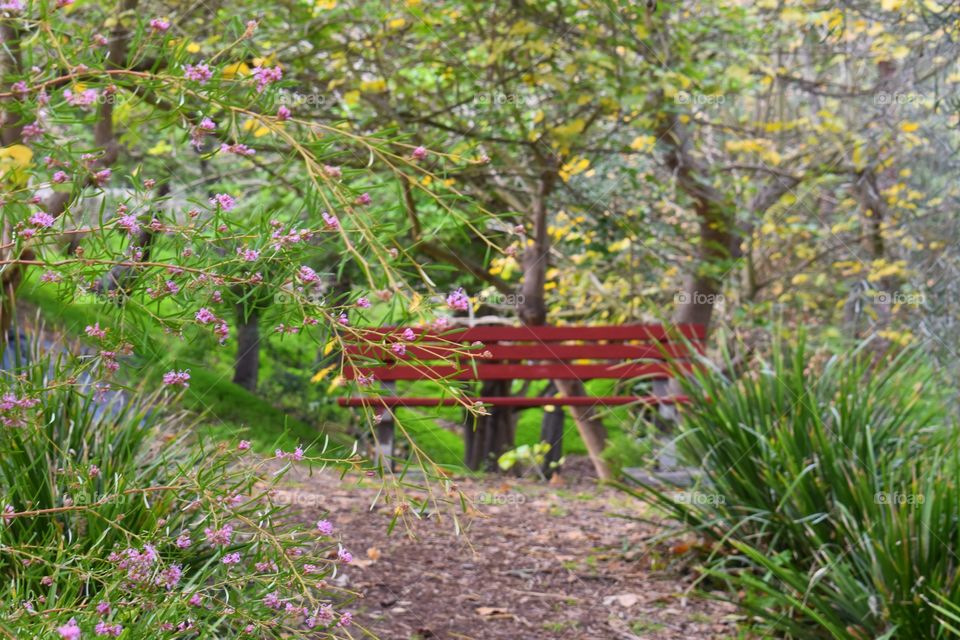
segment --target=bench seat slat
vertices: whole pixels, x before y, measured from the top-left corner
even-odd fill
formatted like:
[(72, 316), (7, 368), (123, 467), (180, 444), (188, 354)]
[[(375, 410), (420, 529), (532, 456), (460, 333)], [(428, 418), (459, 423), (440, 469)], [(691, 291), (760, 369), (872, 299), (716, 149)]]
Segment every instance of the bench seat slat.
[(432, 366), (424, 364), (396, 366), (344, 367), (343, 374), (346, 379), (356, 379), (358, 373), (382, 381), (413, 380), (533, 380), (556, 379), (588, 380), (595, 379), (624, 379), (635, 378), (662, 379), (671, 377), (676, 370), (689, 371), (692, 366), (687, 362), (664, 363), (660, 362), (607, 364), (479, 364), (474, 367), (443, 365)]
[[(463, 360), (474, 358), (480, 360), (507, 360), (511, 361), (530, 360), (616, 359), (620, 360), (641, 359), (675, 359), (687, 357), (690, 351), (685, 345), (679, 344), (646, 345), (617, 343), (611, 344), (500, 344), (496, 343), (486, 344), (481, 348), (468, 349), (460, 344), (421, 343), (406, 346), (406, 357), (426, 360), (459, 357)], [(345, 347), (346, 353), (389, 361), (396, 360), (397, 356), (391, 351), (389, 346), (350, 344)], [(490, 352), (490, 358), (481, 358), (484, 352)]]
[[(689, 399), (685, 395), (660, 397), (654, 396), (581, 396), (559, 397), (531, 397), (497, 396), (470, 398), (467, 402), (482, 402), (489, 405), (498, 406), (526, 407), (559, 406), (608, 406), (634, 404), (642, 404), (651, 406), (688, 403)], [(417, 407), (458, 406), (463, 404), (459, 399), (449, 397), (441, 398), (380, 396), (382, 397), (361, 397), (339, 398), (338, 403), (345, 407)]]
[[(445, 340), (454, 342), (533, 341), (543, 342), (577, 340), (641, 340), (670, 341), (680, 335), (693, 340), (704, 340), (706, 328), (702, 325), (683, 324), (679, 325), (638, 324), (608, 326), (511, 326), (487, 325), (453, 330), (439, 334)], [(386, 335), (398, 337), (402, 329), (390, 328), (366, 330), (362, 334), (365, 340), (375, 341)], [(437, 332), (421, 329), (413, 329), (414, 334), (418, 336), (422, 334), (435, 335)]]

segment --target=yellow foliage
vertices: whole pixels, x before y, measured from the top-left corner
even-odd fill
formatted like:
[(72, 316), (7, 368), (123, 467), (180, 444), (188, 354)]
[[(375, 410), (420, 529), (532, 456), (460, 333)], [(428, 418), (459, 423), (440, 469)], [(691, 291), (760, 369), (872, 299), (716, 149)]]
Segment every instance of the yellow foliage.
[(250, 75), (251, 71), (248, 65), (244, 62), (237, 62), (239, 63), (230, 64), (223, 68), (222, 72), (222, 76), (227, 79), (231, 79), (237, 76), (246, 76)]
[(630, 148), (637, 151), (644, 152), (651, 150), (655, 147), (656, 139), (653, 135), (642, 135), (636, 137), (630, 144)]

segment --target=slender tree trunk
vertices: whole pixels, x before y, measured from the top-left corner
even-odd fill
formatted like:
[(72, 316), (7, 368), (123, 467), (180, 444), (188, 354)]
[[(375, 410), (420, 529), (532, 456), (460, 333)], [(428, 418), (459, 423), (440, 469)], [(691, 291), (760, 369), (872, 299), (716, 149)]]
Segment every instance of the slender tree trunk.
[[(539, 189), (532, 208), (533, 217), (532, 242), (524, 253), (522, 263), (524, 273), (520, 311), (521, 320), (528, 325), (546, 325), (547, 315), (545, 297), (546, 272), (549, 261), (550, 239), (547, 232), (548, 222), (548, 198), (554, 187), (557, 175), (554, 161), (546, 161), (541, 175)], [(609, 468), (602, 456), (607, 436), (606, 428), (591, 407), (572, 407), (571, 412), (598, 476), (602, 480), (609, 480), (611, 476)], [(563, 395), (586, 395), (583, 383), (577, 380), (554, 380), (554, 384)]]
[(251, 391), (255, 391), (258, 383), (260, 360), (260, 345), (259, 310), (245, 311), (242, 305), (238, 305), (236, 313), (237, 321), (237, 349), (233, 382)]
[[(563, 455), (563, 438), (565, 415), (562, 407), (556, 406), (551, 409), (545, 408), (541, 422), (540, 441), (549, 444), (550, 448), (545, 457), (542, 469), (543, 477), (550, 478), (557, 473), (560, 460)], [(551, 382), (544, 394), (546, 396), (556, 395), (556, 384)]]
[[(468, 412), (464, 424), (465, 452), (465, 462), (468, 468), (474, 470), (497, 471), (499, 457), (514, 446), (515, 430), (515, 421), (514, 414), (509, 407), (494, 407), (490, 414), (475, 418)], [(509, 396), (510, 381), (493, 380), (482, 383), (481, 395)]]

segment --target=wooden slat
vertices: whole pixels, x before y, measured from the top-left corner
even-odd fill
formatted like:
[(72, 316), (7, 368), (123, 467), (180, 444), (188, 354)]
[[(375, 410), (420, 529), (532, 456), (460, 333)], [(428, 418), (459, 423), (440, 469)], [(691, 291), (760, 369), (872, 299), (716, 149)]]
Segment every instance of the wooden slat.
[(535, 344), (530, 343), (514, 344), (503, 344), (495, 343), (476, 349), (466, 349), (454, 345), (427, 344), (407, 345), (405, 357), (398, 358), (388, 346), (349, 344), (345, 347), (345, 353), (390, 361), (412, 358), (423, 360), (447, 359), (459, 357), (465, 360), (475, 359), (483, 361), (482, 353), (490, 352), (489, 360), (567, 360), (590, 359), (615, 360), (648, 359), (658, 360), (683, 358), (689, 356), (689, 350), (685, 345), (672, 343), (659, 345), (614, 343), (602, 344), (567, 344), (557, 343)]
[(420, 365), (383, 367), (344, 367), (343, 376), (348, 379), (356, 379), (357, 373), (382, 381), (438, 379), (459, 380), (500, 380), (527, 379), (531, 380), (558, 379), (588, 380), (592, 379), (667, 378), (672, 376), (675, 367), (683, 371), (689, 371), (691, 367), (688, 362), (678, 362), (673, 365), (658, 362), (650, 363), (631, 363), (620, 365), (590, 364), (479, 364), (474, 367), (459, 367), (448, 365)]
[[(536, 341), (541, 342), (579, 340), (643, 340), (670, 341), (680, 335), (690, 339), (701, 340), (705, 338), (705, 329), (703, 325), (686, 324), (681, 325), (629, 324), (608, 326), (509, 326), (489, 325), (453, 330), (439, 334), (440, 338), (447, 341), (456, 342)], [(361, 335), (361, 341), (378, 341), (385, 336), (398, 338), (403, 329), (395, 327), (366, 330)], [(418, 337), (425, 334), (428, 336), (439, 335), (434, 332), (422, 329), (413, 329), (414, 334)]]
[[(684, 404), (690, 402), (688, 397), (680, 395), (668, 397), (646, 396), (613, 396), (529, 397), (493, 396), (466, 399), (467, 404), (478, 402), (492, 406), (537, 407), (550, 405), (557, 406), (607, 406), (637, 404), (653, 406), (664, 404)], [(455, 398), (401, 397), (385, 396), (383, 397), (367, 397), (339, 398), (338, 403), (345, 407), (358, 407), (362, 406), (379, 407), (425, 407), (462, 405), (464, 402)]]

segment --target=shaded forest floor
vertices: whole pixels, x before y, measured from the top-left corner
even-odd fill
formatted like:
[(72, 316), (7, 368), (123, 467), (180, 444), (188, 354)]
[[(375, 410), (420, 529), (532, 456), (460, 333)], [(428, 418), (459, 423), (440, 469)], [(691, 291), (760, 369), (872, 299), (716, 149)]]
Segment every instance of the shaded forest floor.
[(695, 577), (690, 567), (696, 561), (685, 540), (650, 541), (663, 530), (656, 523), (638, 522), (620, 516), (654, 518), (645, 505), (611, 489), (599, 489), (586, 477), (584, 461), (572, 461), (560, 486), (510, 478), (459, 479), (457, 485), (476, 500), (485, 517), (471, 519), (467, 536), (455, 536), (450, 518), (421, 520), (414, 526), (415, 541), (398, 527), (388, 535), (389, 509), (380, 503), (370, 511), (378, 486), (328, 472), (308, 474), (299, 468), (288, 475), (290, 495), (280, 497), (299, 505), (305, 517), (316, 518), (322, 509), (331, 511), (331, 519), (356, 559), (337, 579), (339, 586), (365, 594), (354, 606), (355, 620), (384, 640), (650, 639), (654, 640), (736, 638), (738, 619), (732, 606), (686, 592)]

